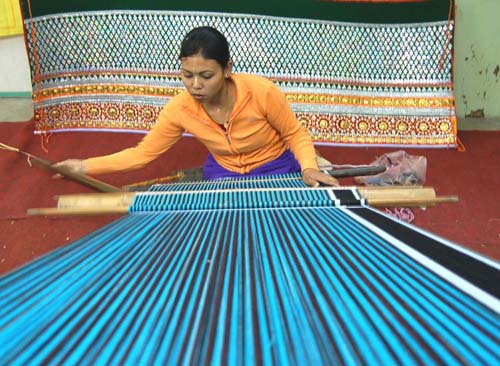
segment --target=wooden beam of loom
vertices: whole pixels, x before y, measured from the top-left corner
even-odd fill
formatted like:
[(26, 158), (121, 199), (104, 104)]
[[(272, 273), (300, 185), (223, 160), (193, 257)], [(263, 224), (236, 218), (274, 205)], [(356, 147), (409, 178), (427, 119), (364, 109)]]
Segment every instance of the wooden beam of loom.
[[(183, 192), (156, 193), (122, 192), (115, 192), (111, 193), (75, 194), (57, 196), (57, 207), (41, 208), (32, 208), (27, 211), (28, 215), (60, 215), (65, 216), (119, 214), (126, 214), (135, 196), (143, 194), (178, 194)], [(368, 203), (371, 207), (432, 207), (439, 203), (449, 203), (458, 202), (458, 196), (436, 196), (435, 191), (432, 187), (412, 186), (395, 186), (373, 187), (356, 187), (359, 193)], [(316, 189), (330, 189), (326, 187), (315, 188)]]
[(0, 142), (0, 149), (13, 152), (16, 152), (28, 158), (31, 166), (31, 162), (40, 167), (50, 170), (75, 181), (101, 192), (121, 192), (120, 188), (111, 185), (84, 174), (76, 173), (65, 167), (59, 167), (52, 162), (34, 155), (25, 151), (19, 149)]

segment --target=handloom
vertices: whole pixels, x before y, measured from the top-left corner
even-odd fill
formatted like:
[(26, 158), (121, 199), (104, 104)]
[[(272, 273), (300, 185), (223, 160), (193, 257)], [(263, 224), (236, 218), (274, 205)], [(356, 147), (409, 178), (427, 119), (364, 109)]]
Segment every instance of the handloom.
[[(129, 212), (134, 202), (141, 200), (155, 200), (155, 196), (164, 201), (177, 197), (179, 193), (167, 191), (163, 192), (158, 190), (158, 186), (149, 187), (149, 192), (138, 191), (89, 194), (69, 194), (56, 197), (57, 207), (37, 208), (28, 209), (28, 215), (55, 215), (59, 216), (72, 215), (78, 216), (85, 215), (120, 214), (125, 214)], [(372, 207), (418, 207), (423, 208), (432, 207), (440, 203), (449, 203), (458, 202), (458, 197), (453, 195), (447, 196), (437, 196), (434, 188), (421, 186), (387, 186), (383, 187), (373, 186), (344, 187), (336, 189), (338, 194), (344, 191), (353, 190), (362, 201)], [(291, 191), (291, 198), (295, 197), (296, 191), (303, 191), (302, 178), (297, 175), (280, 179), (289, 181), (290, 186), (281, 188), (282, 190)], [(211, 200), (214, 193), (210, 190), (206, 191), (203, 189), (194, 193), (198, 198), (203, 196), (205, 200)], [(200, 182), (188, 182), (191, 191), (202, 187), (207, 188), (207, 184), (200, 186)], [(331, 187), (314, 188), (316, 192), (322, 191), (323, 195), (331, 191)], [(285, 204), (282, 196), (280, 205)]]
[(499, 362), (500, 307), (499, 264), (415, 227), (398, 222), (365, 205), (356, 190), (305, 187), (298, 175), (237, 180), (231, 179), (212, 182), (184, 183), (154, 186), (149, 194), (141, 194), (133, 198), (130, 214), (67, 246), (62, 247), (0, 279), (0, 364), (247, 365), (433, 365), (452, 364), (491, 365)]

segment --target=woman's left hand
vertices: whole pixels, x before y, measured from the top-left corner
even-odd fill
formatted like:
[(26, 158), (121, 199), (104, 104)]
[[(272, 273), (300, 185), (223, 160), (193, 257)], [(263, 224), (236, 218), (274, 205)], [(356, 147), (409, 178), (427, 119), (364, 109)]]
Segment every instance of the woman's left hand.
[(327, 174), (315, 169), (309, 168), (303, 170), (302, 174), (304, 183), (308, 185), (313, 187), (317, 187), (321, 184), (332, 186), (340, 186), (340, 185), (337, 179)]

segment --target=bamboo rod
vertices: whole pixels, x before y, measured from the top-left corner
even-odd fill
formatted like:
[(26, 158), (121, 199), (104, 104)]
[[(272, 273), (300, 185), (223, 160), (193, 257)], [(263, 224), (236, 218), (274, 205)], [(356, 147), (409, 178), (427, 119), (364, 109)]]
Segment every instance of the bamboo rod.
[(458, 196), (439, 196), (434, 198), (421, 199), (417, 198), (412, 199), (412, 198), (387, 199), (378, 198), (369, 200), (368, 202), (370, 206), (375, 207), (432, 207), (440, 203), (454, 203), (458, 202)]
[[(110, 193), (74, 194), (57, 196), (57, 207), (53, 208), (41, 208), (28, 210), (28, 215), (87, 215), (110, 214), (126, 214), (135, 197), (142, 194), (177, 194), (180, 192), (114, 192)], [(432, 207), (439, 203), (451, 203), (459, 201), (457, 196), (436, 196), (433, 187), (410, 186), (389, 186), (385, 187), (356, 187), (361, 196), (366, 199), (369, 205), (375, 207)]]
[(399, 188), (389, 189), (391, 188), (380, 189), (369, 187), (361, 187), (357, 190), (363, 198), (364, 198), (371, 204), (375, 201), (406, 199), (434, 200), (436, 196), (434, 189), (430, 187), (423, 187), (408, 189), (403, 189)]
[(82, 194), (73, 194), (57, 196), (56, 199), (58, 208), (68, 208), (85, 207), (89, 208), (102, 206), (107, 207), (128, 207), (131, 205), (134, 198), (139, 193), (129, 192), (114, 192), (105, 194), (100, 193)]
[(119, 214), (124, 214), (128, 213), (128, 207), (122, 206), (123, 207), (113, 206), (109, 207), (105, 206), (99, 207), (71, 207), (61, 208), (57, 207), (43, 208), (32, 208), (27, 210), (27, 214), (31, 216), (55, 216), (53, 215), (62, 216), (94, 216), (98, 215)]

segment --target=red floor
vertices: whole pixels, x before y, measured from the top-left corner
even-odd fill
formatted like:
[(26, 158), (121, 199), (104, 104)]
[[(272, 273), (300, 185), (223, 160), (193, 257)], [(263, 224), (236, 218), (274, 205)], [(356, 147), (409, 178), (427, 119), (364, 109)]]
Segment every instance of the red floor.
[[(497, 198), (500, 185), (500, 171), (498, 167), (500, 131), (468, 131), (458, 134), (466, 147), (466, 152), (440, 149), (405, 149), (409, 154), (426, 156), (428, 164), (426, 185), (433, 186), (439, 195), (458, 195), (461, 202), (454, 204), (444, 204), (425, 210), (415, 209), (415, 225), (490, 257), (500, 260), (500, 206)], [(116, 219), (119, 216), (85, 217), (34, 217), (25, 215), (28, 208), (55, 206), (54, 196), (62, 194), (92, 192), (89, 188), (64, 179), (51, 179), (52, 173), (39, 168), (30, 168), (25, 158), (14, 152), (0, 151), (0, 190), (2, 197), (0, 201), (0, 274), (5, 273), (55, 248), (75, 240)], [(143, 135), (111, 133), (61, 133), (53, 134), (48, 145), (49, 154), (42, 152), (39, 136), (32, 136), (31, 123), (0, 123), (0, 142), (16, 147), (52, 161), (59, 161), (70, 157), (81, 158), (113, 152), (132, 145), (139, 141)], [(100, 180), (119, 186), (167, 175), (173, 170), (202, 165), (207, 151), (194, 139), (184, 138), (170, 151), (144, 169), (135, 172), (98, 176)], [(367, 164), (386, 152), (398, 149), (377, 148), (327, 147), (321, 146), (317, 149), (328, 159), (336, 164)], [(342, 180), (343, 185), (353, 185), (353, 180)]]

